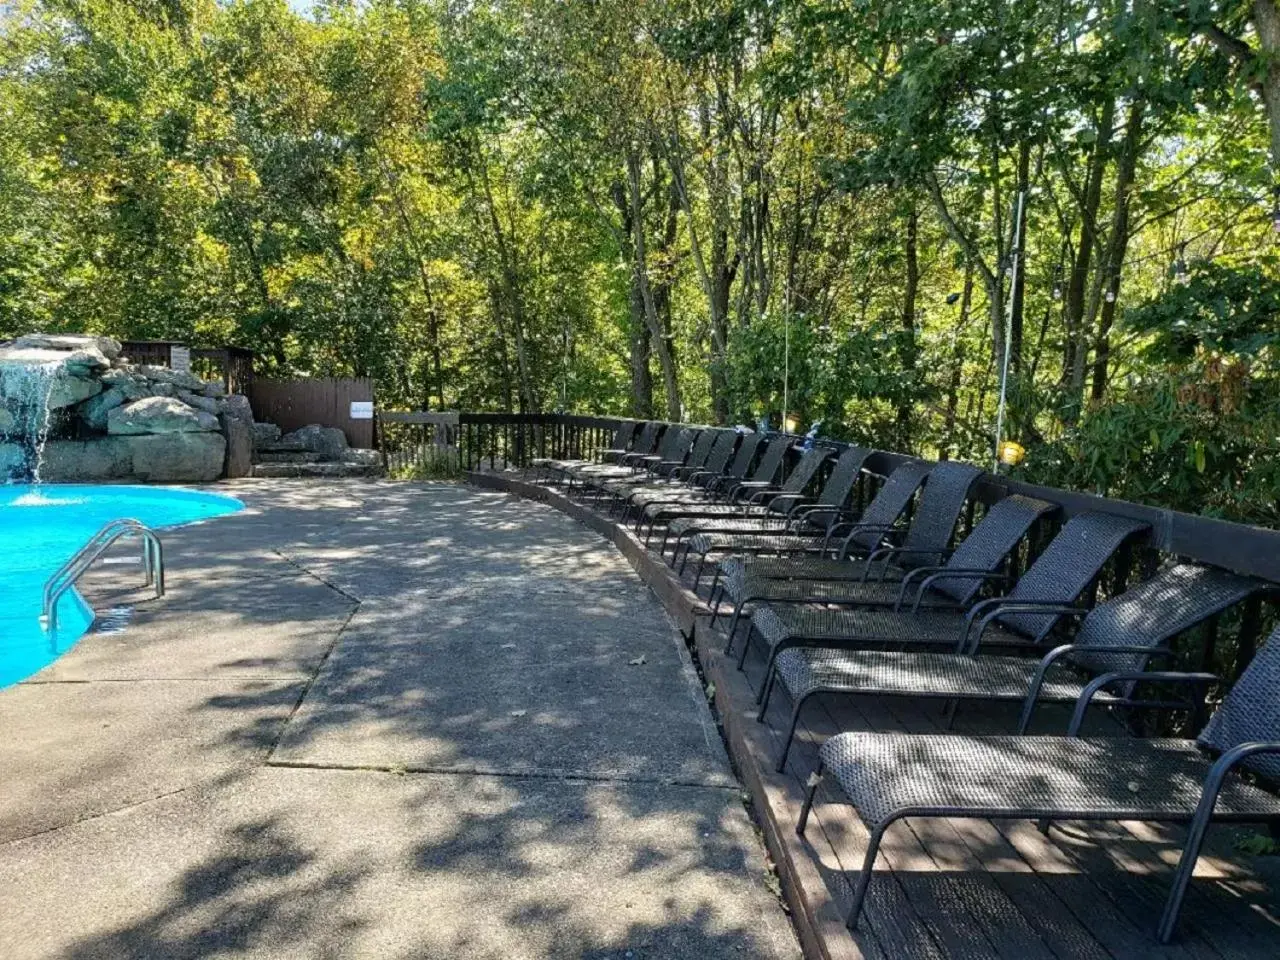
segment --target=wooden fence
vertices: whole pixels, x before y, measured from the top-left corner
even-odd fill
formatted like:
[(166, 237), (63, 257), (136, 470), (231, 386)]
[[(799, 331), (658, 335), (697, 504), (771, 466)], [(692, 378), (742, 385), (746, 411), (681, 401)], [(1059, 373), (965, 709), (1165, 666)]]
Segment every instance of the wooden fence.
[[(277, 423), (285, 433), (312, 424), (343, 429), (351, 447), (370, 448), (375, 447), (375, 422), (372, 411), (374, 400), (373, 382), (370, 378), (349, 379), (315, 378), (281, 380), (255, 377), (250, 387), (249, 396), (256, 420)], [(369, 417), (353, 416), (352, 403), (365, 405)]]

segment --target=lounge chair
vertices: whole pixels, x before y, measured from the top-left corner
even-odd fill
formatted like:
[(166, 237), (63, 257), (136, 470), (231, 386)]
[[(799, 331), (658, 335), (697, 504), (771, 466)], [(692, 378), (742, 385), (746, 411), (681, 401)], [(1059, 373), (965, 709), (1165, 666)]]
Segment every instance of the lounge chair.
[[(705, 494), (695, 491), (646, 505), (640, 512), (636, 524), (637, 534), (646, 522), (645, 541), (647, 546), (656, 525), (665, 524), (678, 517), (697, 516), (709, 509), (722, 510), (725, 504), (736, 502), (747, 495), (774, 485), (791, 441), (782, 435), (775, 435), (771, 438), (760, 434), (752, 434), (743, 438), (726, 477), (708, 485)], [(758, 461), (754, 457), (763, 442), (765, 448)]]
[[(802, 452), (796, 465), (781, 486), (776, 486), (771, 482), (749, 481), (739, 484), (732, 503), (709, 504), (702, 507), (696, 515), (674, 518), (668, 523), (658, 549), (659, 555), (663, 555), (671, 536), (675, 534), (677, 538), (676, 552), (682, 544), (679, 537), (696, 522), (708, 522), (713, 518), (738, 518), (748, 516), (785, 516), (788, 509), (799, 499), (833, 452), (828, 448), (816, 446)], [(787, 443), (782, 437), (771, 441), (766, 456), (775, 452), (775, 445)], [(785, 450), (778, 457), (785, 456)]]
[(846, 555), (858, 561), (817, 557), (774, 557), (728, 558), (719, 563), (724, 595), (731, 597), (737, 605), (769, 597), (764, 593), (774, 581), (813, 580), (898, 580), (912, 568), (945, 561), (949, 555), (952, 536), (969, 493), (981, 470), (971, 465), (950, 461), (934, 465), (927, 476), (905, 533), (899, 546), (882, 546), (888, 534), (881, 528), (902, 513), (895, 491), (882, 489), (881, 494), (874, 498), (843, 545)]
[[(767, 553), (780, 555), (821, 554), (840, 549), (837, 545), (856, 536), (855, 531), (862, 530), (867, 536), (875, 536), (871, 526), (879, 526), (878, 536), (882, 538), (892, 530), (898, 514), (904, 510), (928, 472), (930, 464), (922, 461), (909, 461), (893, 471), (885, 485), (889, 492), (881, 500), (883, 512), (887, 515), (890, 501), (899, 503), (899, 510), (883, 524), (863, 518), (851, 519), (858, 515), (845, 507), (845, 500), (835, 501), (839, 488), (829, 492), (825, 486), (818, 504), (793, 511), (789, 517), (746, 521), (718, 520), (690, 536), (686, 545), (686, 556), (695, 554), (704, 559), (714, 553), (733, 553), (736, 557)], [(845, 453), (855, 457), (859, 448), (851, 448)]]
[(712, 484), (724, 479), (735, 456), (735, 451), (739, 444), (739, 435), (735, 430), (708, 430), (713, 442), (705, 457), (695, 465), (696, 457), (691, 456), (690, 462), (676, 472), (666, 481), (647, 486), (632, 487), (626, 492), (621, 518), (622, 523), (628, 523), (633, 512), (652, 502), (658, 502), (666, 498), (697, 495), (705, 497)]
[[(1124, 539), (1143, 527), (1113, 516), (1089, 522), (1082, 517), (1101, 518), (1105, 515), (1083, 515), (1072, 520), (1076, 527), (1069, 533), (1065, 527), (1051, 545), (1062, 543), (1058, 550), (1047, 549), (1009, 594), (1000, 600), (1021, 605), (1016, 614), (1005, 608), (1003, 622), (994, 623), (1002, 611), (987, 615), (987, 603), (974, 603), (984, 582), (1006, 579), (1000, 568), (1032, 525), (1057, 506), (1015, 494), (997, 502), (962, 546), (978, 539), (972, 550), (958, 549), (945, 570), (953, 570), (913, 600), (909, 611), (896, 606), (877, 608), (873, 602), (858, 610), (831, 610), (813, 606), (762, 605), (753, 612), (751, 626), (738, 659), (738, 668), (743, 667), (752, 634), (760, 637), (766, 645), (766, 673), (758, 694), (762, 700), (773, 675), (777, 655), (787, 648), (799, 646), (859, 647), (888, 645), (963, 649), (972, 627), (988, 643), (1017, 648), (1038, 644), (1061, 616), (1083, 609), (1072, 605)], [(972, 567), (962, 566), (968, 557), (985, 554), (986, 563)], [(1100, 531), (1091, 542), (1078, 539), (1086, 529)], [(843, 584), (852, 587), (877, 586), (873, 584)], [(732, 650), (733, 638), (731, 634), (725, 652)], [(1051, 608), (1029, 611), (1030, 606)]]
[(693, 440), (691, 428), (672, 425), (665, 430), (655, 452), (643, 453), (637, 449), (622, 455), (616, 464), (593, 465), (574, 469), (568, 473), (571, 493), (576, 483), (582, 491), (591, 495), (597, 495), (601, 484), (609, 480), (640, 477), (659, 464), (686, 457)]
[[(1167, 655), (1170, 640), (1252, 595), (1264, 586), (1262, 582), (1206, 567), (1184, 563), (1171, 565), (1150, 579), (1092, 609), (1084, 617), (1071, 641), (1049, 650), (1039, 659), (978, 653), (981, 634), (974, 635), (966, 652), (941, 653), (791, 647), (778, 655), (772, 684), (766, 692), (760, 715), (763, 720), (773, 686), (780, 680), (794, 706), (777, 767), (782, 771), (803, 705), (809, 698), (821, 694), (846, 697), (872, 695), (941, 698), (953, 705), (962, 699), (1023, 703), (1016, 733), (1025, 733), (1038, 703), (1075, 703), (1091, 676), (1121, 670), (1144, 670), (1150, 657)], [(1132, 705), (1130, 683), (1119, 690), (1100, 690), (1098, 695), (1111, 705)], [(1009, 604), (1006, 618), (1018, 623), (1020, 605)]]
[[(854, 552), (863, 557), (877, 552), (894, 532), (898, 521), (924, 480), (924, 491), (921, 495), (921, 508), (936, 511), (935, 504), (955, 505), (942, 546), (926, 555), (933, 561), (941, 559), (964, 499), (948, 496), (948, 481), (964, 477), (965, 493), (978, 471), (968, 466), (962, 471), (947, 471), (948, 463), (931, 466), (917, 461), (904, 464), (892, 473), (856, 522), (840, 526), (838, 532), (846, 532), (839, 551), (844, 555)], [(713, 626), (725, 595), (734, 601), (736, 623), (747, 604), (757, 600), (769, 600), (771, 590), (780, 590), (779, 582), (801, 582), (825, 577), (810, 578), (807, 573), (834, 570), (837, 580), (853, 579), (859, 569), (865, 571), (866, 564), (855, 565), (845, 560), (833, 561), (820, 557), (761, 558), (734, 556), (721, 561), (713, 585)], [(911, 524), (923, 523), (926, 529), (934, 525), (927, 514)], [(747, 550), (757, 553), (753, 548), (758, 541), (746, 541)], [(931, 488), (937, 494), (926, 503), (925, 498)], [(934, 474), (939, 474), (937, 486), (931, 487)], [(925, 554), (914, 554), (923, 560)]]
[(1196, 740), (1083, 737), (1079, 732), (1088, 706), (1106, 686), (1124, 682), (1184, 683), (1196, 690), (1217, 679), (1210, 674), (1120, 670), (1097, 677), (1081, 692), (1066, 736), (985, 736), (842, 733), (827, 740), (819, 750), (821, 764), (802, 807), (796, 831), (803, 835), (819, 782), (829, 773), (870, 830), (861, 870), (854, 882), (848, 925), (856, 927), (885, 830), (897, 820), (910, 817), (1039, 820), (1046, 831), (1053, 820), (1152, 821), (1190, 825), (1156, 934), (1161, 943), (1169, 942), (1210, 821), (1280, 825), (1280, 798), (1238, 775), (1242, 772), (1274, 785), (1280, 777), (1280, 628), (1257, 653)]
[(636, 433), (641, 425), (635, 420), (621, 420), (608, 448), (598, 452), (594, 460), (560, 460), (552, 458), (534, 458), (530, 464), (535, 470), (542, 471), (544, 476), (554, 473), (563, 473), (574, 467), (607, 462), (628, 451), (636, 437)]
[(720, 438), (727, 435), (732, 443), (735, 438), (733, 431), (714, 429), (703, 429), (696, 433), (686, 458), (680, 463), (659, 463), (650, 471), (649, 476), (634, 479), (606, 480), (600, 484), (600, 489), (612, 498), (610, 509), (611, 514), (620, 503), (625, 503), (633, 493), (643, 490), (654, 490), (669, 489), (671, 484), (680, 482), (683, 476), (705, 467), (712, 452)]
[[(740, 534), (772, 532), (784, 536), (809, 532), (820, 539), (841, 519), (850, 516), (845, 506), (871, 450), (851, 445), (841, 452), (817, 496), (811, 499), (804, 496), (805, 480), (796, 480), (797, 490), (772, 495), (765, 510), (741, 512), (737, 515), (678, 519), (669, 524), (668, 530), (677, 535), (677, 544), (671, 560), (674, 566), (682, 544), (684, 549), (681, 572), (691, 553), (698, 553), (700, 560), (695, 582), (699, 579), (706, 555), (713, 549), (707, 538), (709, 534), (730, 533)], [(796, 473), (802, 472), (798, 464)], [(810, 472), (816, 475), (816, 467)]]
[[(841, 590), (841, 604), (880, 612), (962, 611), (968, 608), (985, 585), (1008, 580), (1007, 564), (1011, 554), (1036, 522), (1060, 509), (1055, 504), (1017, 494), (998, 500), (943, 565), (916, 568), (899, 582), (833, 581), (825, 585), (830, 591)], [(772, 643), (793, 634), (818, 641), (857, 632), (859, 622), (852, 619), (854, 611), (781, 603), (762, 603), (752, 612), (751, 624)], [(731, 631), (725, 652), (732, 651), (735, 634)], [(822, 583), (811, 583), (806, 586), (818, 589)]]

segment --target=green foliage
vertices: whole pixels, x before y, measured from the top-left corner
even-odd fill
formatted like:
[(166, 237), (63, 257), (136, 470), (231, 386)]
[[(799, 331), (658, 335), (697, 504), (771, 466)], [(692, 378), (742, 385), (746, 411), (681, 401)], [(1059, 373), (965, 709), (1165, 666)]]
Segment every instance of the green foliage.
[[(285, 0), (10, 0), (0, 23), (0, 336), (46, 328), (252, 347), (264, 372), (374, 376), (383, 406), (681, 415), (696, 421), (823, 420), (825, 433), (885, 447), (989, 461), (1008, 323), (1010, 384), (1006, 435), (1029, 449), (1023, 476), (1183, 508), (1273, 524), (1280, 429), (1280, 377), (1275, 369), (1280, 295), (1267, 119), (1252, 89), (1275, 50), (1250, 60), (1204, 38), (1210, 24), (1256, 48), (1249, 6), (1017, 0), (781, 0), (496, 0), (478, 5), (419, 0), (328, 0), (299, 15)], [(1187, 283), (1175, 282), (1169, 265), (1187, 260)], [(1023, 229), (1014, 223), (1017, 196), (1027, 197)]]

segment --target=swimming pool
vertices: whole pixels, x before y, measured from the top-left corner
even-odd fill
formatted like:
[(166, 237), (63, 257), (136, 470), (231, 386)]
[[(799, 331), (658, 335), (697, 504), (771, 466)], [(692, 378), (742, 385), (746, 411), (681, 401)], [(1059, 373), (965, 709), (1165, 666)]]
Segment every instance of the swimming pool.
[[(185, 490), (157, 487), (53, 485), (0, 485), (0, 689), (17, 682), (41, 669), (70, 649), (92, 624), (94, 613), (73, 589), (64, 594), (58, 603), (58, 627), (55, 635), (45, 631), (40, 622), (43, 585), (47, 579), (106, 523), (119, 518), (134, 518), (152, 527), (170, 527), (242, 510), (241, 502), (230, 497)], [(141, 581), (142, 567), (126, 567), (124, 575)]]

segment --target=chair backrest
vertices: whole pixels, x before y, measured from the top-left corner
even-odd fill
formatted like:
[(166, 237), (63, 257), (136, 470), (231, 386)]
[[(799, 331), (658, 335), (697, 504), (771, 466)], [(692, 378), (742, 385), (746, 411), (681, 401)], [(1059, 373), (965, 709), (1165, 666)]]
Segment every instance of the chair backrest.
[(635, 437), (639, 424), (632, 420), (621, 420), (608, 447), (612, 450), (628, 450)]
[(711, 429), (704, 429), (698, 433), (692, 444), (686, 464), (692, 467), (703, 468), (714, 446), (722, 431)]
[[(1101, 646), (1130, 645), (1160, 647), (1179, 635), (1241, 601), (1265, 586), (1263, 582), (1214, 568), (1186, 563), (1175, 563), (1159, 571), (1154, 577), (1095, 607), (1084, 619), (1073, 642)], [(1072, 656), (1072, 662), (1095, 673), (1143, 669), (1149, 657), (1143, 654), (1080, 651)]]
[[(1280, 660), (1280, 627), (1262, 646), (1228, 693), (1198, 738), (1201, 745), (1218, 752), (1223, 752), (1243, 743), (1280, 741)], [(1242, 765), (1274, 782), (1280, 782), (1280, 754), (1257, 754), (1242, 761)], [(1260, 585), (1261, 590), (1274, 585)]]
[[(1055, 504), (1014, 493), (994, 503), (980, 522), (956, 549), (943, 567), (960, 570), (973, 569), (993, 572), (997, 570), (1031, 527), (1038, 519), (1059, 509)], [(949, 578), (941, 577), (932, 584), (932, 588), (963, 605), (969, 602), (984, 585), (982, 581), (970, 578)]]
[(773, 434), (767, 438), (767, 446), (756, 467), (750, 475), (750, 480), (755, 481), (772, 483), (778, 475), (781, 469), (783, 461), (791, 444), (791, 440), (783, 434)]
[(652, 453), (658, 441), (659, 436), (664, 424), (659, 421), (647, 421), (642, 427), (633, 447), (630, 452), (639, 455), (646, 455)]
[(832, 451), (828, 448), (813, 447), (802, 452), (799, 460), (781, 488), (784, 493), (801, 493), (815, 477), (822, 465), (831, 455)]
[(661, 460), (678, 460), (683, 462), (694, 439), (694, 431), (686, 427), (676, 427), (672, 425), (665, 433), (657, 454)]
[(945, 550), (950, 543), (955, 527), (973, 484), (983, 471), (975, 466), (955, 461), (948, 461), (935, 465), (930, 469), (902, 544), (905, 549), (922, 551), (917, 555), (905, 554), (904, 566), (929, 564), (937, 561), (927, 553)]
[(729, 476), (736, 479), (746, 478), (753, 464), (761, 442), (765, 439), (762, 434), (753, 432), (743, 435), (728, 471)]
[[(1071, 518), (1020, 578), (1008, 595), (1009, 600), (1027, 602), (1073, 603), (1088, 589), (1112, 555), (1128, 539), (1149, 529), (1147, 523), (1110, 514), (1087, 512)], [(1050, 614), (1011, 613), (998, 617), (1001, 623), (1037, 641), (1043, 640), (1058, 620)]]
[(817, 500), (822, 505), (840, 507), (846, 502), (860, 475), (865, 462), (871, 454), (871, 450), (850, 444), (840, 455), (827, 478)]
[(702, 465), (702, 469), (718, 475), (724, 472), (732, 457), (737, 444), (738, 436), (734, 430), (727, 429), (708, 431), (714, 438), (711, 448)]
[[(910, 502), (921, 483), (930, 472), (930, 464), (924, 461), (913, 460), (900, 465), (886, 478), (885, 482), (859, 518), (860, 523), (882, 528), (894, 524)], [(884, 529), (867, 529), (854, 534), (852, 543), (868, 552), (875, 549), (885, 539)]]

